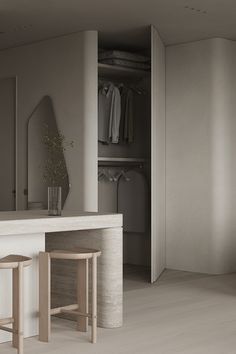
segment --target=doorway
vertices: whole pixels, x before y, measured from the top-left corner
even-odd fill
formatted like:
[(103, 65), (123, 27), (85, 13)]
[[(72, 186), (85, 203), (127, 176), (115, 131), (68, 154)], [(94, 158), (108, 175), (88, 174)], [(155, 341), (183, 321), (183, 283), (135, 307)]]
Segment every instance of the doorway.
[(7, 211), (16, 210), (16, 78), (12, 77), (13, 78), (1, 78), (0, 81), (0, 211)]

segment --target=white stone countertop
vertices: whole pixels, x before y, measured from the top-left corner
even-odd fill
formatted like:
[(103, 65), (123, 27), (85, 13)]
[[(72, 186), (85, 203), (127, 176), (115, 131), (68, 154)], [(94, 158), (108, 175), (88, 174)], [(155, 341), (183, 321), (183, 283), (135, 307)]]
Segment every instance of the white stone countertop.
[(88, 212), (88, 213), (73, 212), (63, 211), (61, 216), (48, 216), (47, 210), (26, 210), (22, 211), (0, 212), (0, 236), (35, 233), (45, 233), (65, 231), (87, 230), (94, 229), (100, 229), (122, 227), (123, 225), (123, 218), (122, 214), (104, 214)]

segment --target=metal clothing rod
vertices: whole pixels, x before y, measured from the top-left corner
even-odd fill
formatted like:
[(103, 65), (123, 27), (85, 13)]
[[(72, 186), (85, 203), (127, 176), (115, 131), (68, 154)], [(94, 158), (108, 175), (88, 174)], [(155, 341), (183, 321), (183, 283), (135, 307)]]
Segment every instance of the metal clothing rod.
[(101, 86), (104, 84), (110, 85), (108, 84), (113, 84), (116, 86), (125, 87), (125, 88), (133, 90), (135, 92), (140, 95), (146, 95), (147, 93), (145, 88), (138, 84), (137, 85), (133, 84), (128, 84), (123, 82), (126, 80), (114, 79), (110, 80), (112, 79), (99, 78), (99, 79), (98, 83), (100, 87)]

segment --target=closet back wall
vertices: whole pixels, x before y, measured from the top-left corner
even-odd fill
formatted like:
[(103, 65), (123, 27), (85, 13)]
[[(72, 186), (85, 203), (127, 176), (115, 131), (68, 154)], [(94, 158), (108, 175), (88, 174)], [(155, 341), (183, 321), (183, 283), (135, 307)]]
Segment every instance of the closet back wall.
[[(23, 190), (27, 188), (27, 123), (30, 115), (43, 96), (49, 95), (52, 99), (58, 126), (67, 139), (74, 141), (74, 148), (67, 151), (65, 155), (70, 181), (72, 186), (66, 204), (65, 209), (97, 211), (97, 166), (96, 162), (97, 150), (97, 127), (93, 121), (97, 111), (97, 31), (88, 31), (79, 33), (19, 47), (0, 51), (0, 77), (18, 76), (18, 127), (17, 146), (18, 152), (17, 156), (18, 162), (18, 209), (25, 209), (27, 200)], [(95, 97), (94, 102), (88, 101), (88, 97)]]

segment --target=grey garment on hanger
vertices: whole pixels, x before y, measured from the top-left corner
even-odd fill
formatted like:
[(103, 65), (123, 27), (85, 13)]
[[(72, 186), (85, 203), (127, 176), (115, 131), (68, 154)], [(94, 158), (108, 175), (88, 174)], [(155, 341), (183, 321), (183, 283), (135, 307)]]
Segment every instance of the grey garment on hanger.
[(125, 87), (121, 86), (120, 90), (121, 96), (121, 112), (120, 127), (119, 134), (120, 138), (119, 141), (120, 143), (124, 143), (125, 142), (124, 138), (124, 134), (125, 118), (125, 113), (126, 97), (127, 89)]
[(119, 89), (117, 87), (113, 86), (113, 91), (112, 98), (110, 115), (109, 126), (109, 140), (113, 143), (118, 143), (119, 141), (119, 131), (120, 127), (121, 111), (121, 98)]
[(111, 108), (113, 96), (113, 87), (114, 86), (110, 85), (107, 89), (104, 87), (100, 88), (98, 94), (98, 140), (103, 143), (109, 143), (109, 124), (110, 120)]
[(133, 95), (133, 91), (130, 89), (123, 88), (122, 90), (121, 99), (121, 120), (120, 133), (121, 141), (129, 143), (132, 143), (134, 138), (134, 121), (133, 123), (134, 117), (134, 107), (133, 103), (134, 99)]
[(125, 179), (121, 178), (118, 185), (118, 213), (123, 213), (123, 226), (125, 232), (131, 232), (144, 233), (147, 231), (148, 213), (148, 187), (144, 175), (134, 170), (131, 170), (125, 173), (126, 177), (129, 178), (129, 181), (125, 181)]
[(102, 179), (98, 181), (98, 212), (101, 213), (117, 213), (117, 187), (116, 183), (113, 183), (107, 180)]

